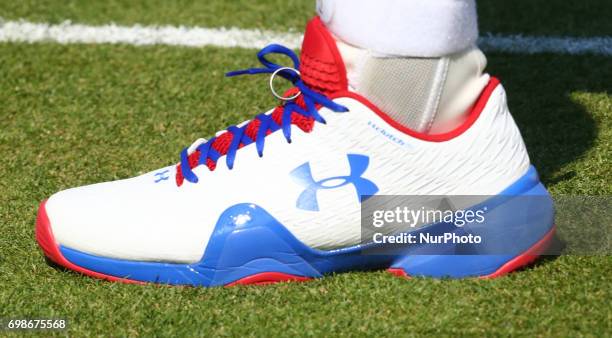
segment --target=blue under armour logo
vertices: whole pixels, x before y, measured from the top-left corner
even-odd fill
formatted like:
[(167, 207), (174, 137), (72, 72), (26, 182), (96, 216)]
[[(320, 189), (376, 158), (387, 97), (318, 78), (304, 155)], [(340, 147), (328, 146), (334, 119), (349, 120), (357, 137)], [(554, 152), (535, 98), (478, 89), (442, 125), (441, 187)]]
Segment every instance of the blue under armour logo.
[(155, 178), (155, 179), (154, 183), (158, 183), (162, 181), (167, 180), (169, 179), (168, 172), (169, 174), (169, 170), (163, 170), (165, 171), (158, 172), (154, 174)]
[[(367, 169), (369, 164), (369, 156), (354, 154), (347, 154), (350, 167), (350, 174), (347, 176), (339, 176), (331, 177), (316, 181), (313, 179), (309, 162), (302, 164), (291, 172), (291, 177), (299, 184), (306, 188), (300, 195), (296, 203), (296, 207), (300, 209), (312, 211), (319, 211), (319, 208), (316, 195), (318, 190), (325, 189), (334, 189), (339, 188), (348, 184), (352, 184), (356, 188), (357, 198), (361, 200), (362, 196), (370, 195), (368, 197), (377, 193), (379, 189), (371, 180), (361, 177)], [(331, 181), (342, 181), (338, 184), (334, 185), (325, 185)]]

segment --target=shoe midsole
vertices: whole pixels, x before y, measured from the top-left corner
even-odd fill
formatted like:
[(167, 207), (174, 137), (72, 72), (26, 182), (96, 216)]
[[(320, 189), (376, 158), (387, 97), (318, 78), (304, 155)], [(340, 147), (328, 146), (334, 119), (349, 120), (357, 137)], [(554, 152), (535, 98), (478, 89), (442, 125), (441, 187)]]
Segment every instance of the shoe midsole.
[[(328, 251), (312, 249), (295, 238), (285, 227), (262, 208), (249, 204), (241, 204), (230, 207), (221, 215), (201, 261), (193, 264), (179, 264), (156, 262), (144, 262), (114, 259), (92, 255), (60, 245), (61, 254), (71, 263), (89, 270), (116, 277), (139, 281), (180, 285), (192, 285), (209, 286), (226, 285), (246, 277), (261, 273), (272, 272), (315, 278), (327, 274), (347, 271), (392, 268), (400, 268), (412, 276), (453, 277), (483, 276), (493, 273), (506, 263), (526, 251), (553, 229), (554, 215), (552, 200), (544, 187), (540, 182), (535, 168), (531, 167), (527, 173), (497, 196), (497, 211), (509, 217), (495, 217), (496, 221), (470, 230), (475, 234), (480, 234), (488, 241), (486, 245), (449, 245), (445, 253), (433, 252), (431, 245), (407, 245), (399, 251), (388, 254), (366, 254), (364, 249), (376, 248), (376, 244), (357, 246)], [(450, 229), (448, 224), (435, 224), (417, 230), (433, 234), (438, 234), (451, 231), (466, 232), (461, 228)], [(253, 226), (237, 228), (233, 221), (236, 215), (247, 212), (251, 217)], [(516, 210), (517, 206), (509, 202), (518, 196), (526, 197), (536, 196), (537, 205), (517, 205), (525, 210)]]

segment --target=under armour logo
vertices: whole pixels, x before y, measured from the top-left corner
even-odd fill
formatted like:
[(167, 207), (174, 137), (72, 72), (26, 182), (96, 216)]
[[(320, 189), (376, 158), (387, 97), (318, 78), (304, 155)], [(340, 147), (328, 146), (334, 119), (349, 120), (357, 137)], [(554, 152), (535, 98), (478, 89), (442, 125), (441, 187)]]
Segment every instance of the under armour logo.
[[(358, 199), (361, 200), (362, 196), (367, 196), (366, 198), (377, 193), (379, 189), (373, 182), (365, 178), (361, 177), (367, 169), (369, 164), (369, 156), (354, 154), (347, 154), (350, 167), (350, 174), (347, 176), (338, 176), (326, 178), (316, 182), (312, 176), (309, 162), (304, 163), (292, 171), (291, 175), (294, 180), (306, 189), (300, 194), (296, 203), (296, 207), (300, 209), (312, 211), (319, 211), (317, 199), (317, 192), (322, 189), (336, 189), (351, 183), (355, 187)], [(337, 184), (332, 184), (335, 182), (340, 182)]]
[(158, 183), (165, 180), (168, 180), (169, 178), (168, 174), (169, 170), (166, 169), (166, 170), (160, 172), (154, 173), (155, 179), (154, 183)]

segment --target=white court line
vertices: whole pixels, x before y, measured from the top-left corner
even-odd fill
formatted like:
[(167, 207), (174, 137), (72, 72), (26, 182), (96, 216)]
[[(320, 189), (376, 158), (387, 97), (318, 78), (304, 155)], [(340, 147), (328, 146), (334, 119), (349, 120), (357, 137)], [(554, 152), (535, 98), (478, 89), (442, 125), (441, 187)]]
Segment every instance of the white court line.
[[(188, 27), (182, 26), (121, 26), (113, 24), (98, 26), (75, 24), (68, 21), (58, 24), (35, 23), (22, 20), (16, 21), (5, 21), (0, 18), (0, 42), (53, 42), (63, 44), (83, 43), (90, 44), (169, 45), (196, 47), (208, 46), (254, 48), (262, 48), (271, 42), (283, 44), (291, 48), (300, 48), (302, 35), (298, 33), (269, 31), (252, 29)], [(574, 55), (589, 54), (612, 56), (612, 37), (608, 36), (581, 38), (513, 35), (490, 35), (479, 38), (479, 45), (484, 51), (523, 54), (550, 53)]]

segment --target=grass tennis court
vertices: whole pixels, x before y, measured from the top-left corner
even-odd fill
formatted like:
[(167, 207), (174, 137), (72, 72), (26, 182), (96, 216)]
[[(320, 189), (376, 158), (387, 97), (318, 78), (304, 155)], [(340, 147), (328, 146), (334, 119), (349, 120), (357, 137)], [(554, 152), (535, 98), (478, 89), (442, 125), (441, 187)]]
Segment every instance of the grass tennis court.
[[(255, 50), (237, 48), (152, 46), (0, 43), (0, 300), (0, 318), (67, 317), (70, 329), (57, 335), (170, 336), (260, 336), (413, 335), (574, 336), (585, 334), (600, 337), (612, 334), (611, 256), (562, 256), (541, 260), (525, 270), (496, 280), (402, 280), (384, 272), (348, 273), (306, 283), (282, 284), (263, 287), (203, 288), (124, 285), (97, 280), (48, 266), (33, 237), (38, 203), (56, 191), (74, 186), (129, 177), (179, 161), (179, 151), (199, 137), (206, 137), (275, 106), (264, 77), (224, 78), (224, 72), (257, 65)], [(612, 57), (592, 55), (575, 56), (551, 54), (525, 55), (490, 53), (488, 71), (501, 79), (508, 92), (510, 107), (525, 139), (533, 163), (553, 195), (612, 195)], [(194, 4), (183, 1), (97, 1), (49, 1), (0, 2), (0, 16), (6, 20), (26, 19), (31, 21), (55, 23), (67, 20), (80, 23), (158, 24), (241, 27), (299, 31), (313, 13), (314, 1), (207, 1)], [(606, 2), (529, 1), (480, 1), (481, 32), (495, 33), (582, 36), (612, 36), (612, 5)]]

